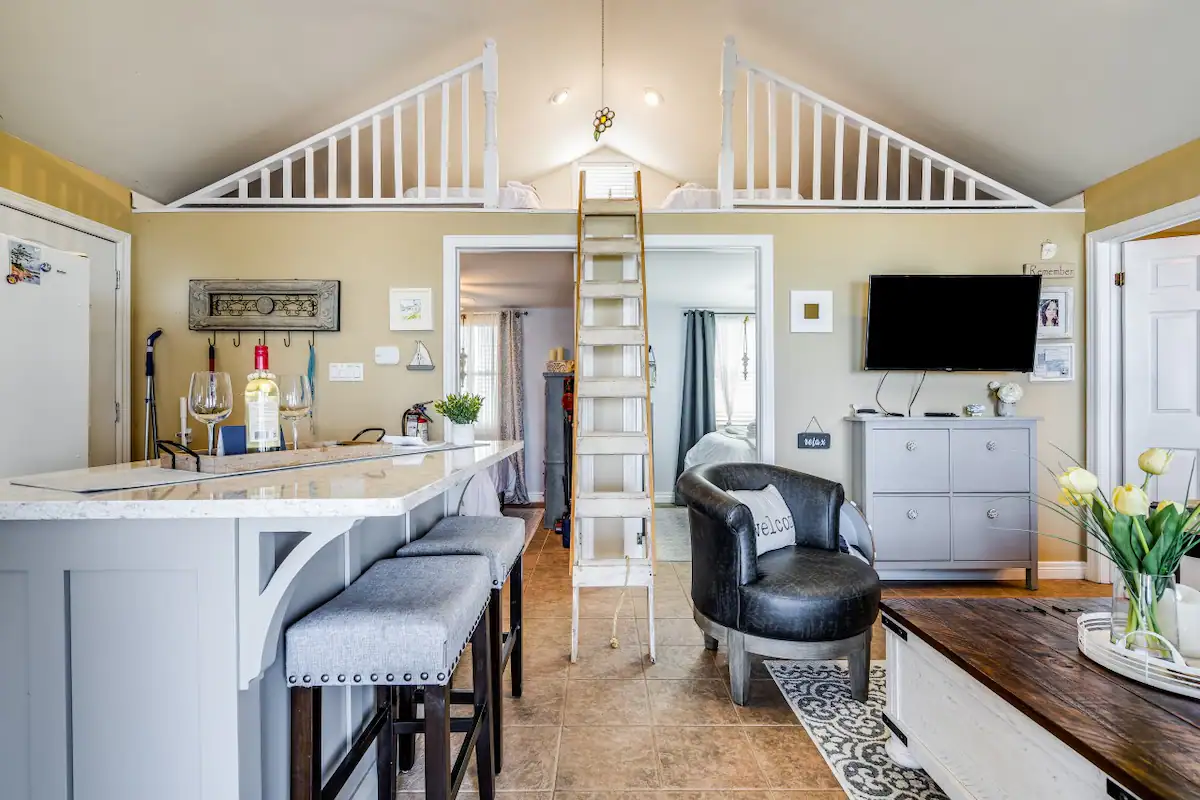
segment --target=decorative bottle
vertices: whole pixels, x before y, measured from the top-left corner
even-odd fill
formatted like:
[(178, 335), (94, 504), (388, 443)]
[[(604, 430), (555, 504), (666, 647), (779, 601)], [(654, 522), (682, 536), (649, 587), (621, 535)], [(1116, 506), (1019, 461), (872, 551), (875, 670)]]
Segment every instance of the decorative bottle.
[(268, 346), (258, 344), (255, 348), (255, 370), (249, 374), (245, 395), (246, 448), (248, 453), (280, 450), (280, 392), (273, 373), (269, 369)]

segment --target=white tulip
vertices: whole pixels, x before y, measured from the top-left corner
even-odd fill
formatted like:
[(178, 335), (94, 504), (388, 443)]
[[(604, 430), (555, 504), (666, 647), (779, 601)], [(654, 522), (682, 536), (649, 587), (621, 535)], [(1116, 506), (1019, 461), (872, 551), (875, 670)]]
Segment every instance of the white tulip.
[(1096, 476), (1084, 468), (1076, 466), (1068, 468), (1058, 479), (1059, 486), (1077, 495), (1092, 495), (1098, 490), (1098, 480)]
[(1166, 473), (1173, 456), (1173, 452), (1162, 448), (1149, 448), (1138, 457), (1138, 466), (1144, 472), (1151, 475), (1162, 475)]
[(1114, 509), (1119, 513), (1128, 516), (1145, 516), (1149, 510), (1149, 499), (1145, 492), (1139, 487), (1131, 484), (1127, 484), (1113, 489), (1112, 501)]

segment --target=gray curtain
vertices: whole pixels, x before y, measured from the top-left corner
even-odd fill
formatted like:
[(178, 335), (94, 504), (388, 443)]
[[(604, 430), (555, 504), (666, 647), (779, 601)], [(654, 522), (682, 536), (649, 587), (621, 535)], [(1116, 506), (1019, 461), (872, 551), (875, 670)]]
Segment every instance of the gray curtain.
[[(716, 429), (715, 353), (716, 333), (714, 312), (701, 310), (685, 311), (685, 350), (680, 419), (679, 445), (676, 476), (683, 474), (686, 454), (702, 437)], [(683, 501), (677, 490), (674, 501), (678, 505), (684, 505)]]
[[(523, 331), (524, 311), (505, 310), (499, 313), (499, 432), (501, 440), (524, 440)], [(513, 458), (504, 460), (500, 475), (500, 485), (506, 503), (525, 504), (529, 502), (524, 473), (524, 453), (518, 452)]]

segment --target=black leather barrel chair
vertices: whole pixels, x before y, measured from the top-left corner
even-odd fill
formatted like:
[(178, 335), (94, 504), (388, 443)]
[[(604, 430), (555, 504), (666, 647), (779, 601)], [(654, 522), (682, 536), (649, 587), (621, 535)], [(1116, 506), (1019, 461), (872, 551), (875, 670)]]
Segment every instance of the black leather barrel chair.
[[(680, 476), (676, 487), (688, 507), (693, 559), (691, 590), (695, 618), (711, 651), (723, 640), (727, 644), (733, 700), (741, 706), (749, 702), (750, 653), (781, 659), (849, 659), (852, 696), (861, 702), (867, 699), (872, 625), (878, 613), (881, 594), (880, 579), (871, 565), (839, 549), (839, 520), (845, 495), (840, 484), (773, 465), (746, 463), (721, 463), (696, 466)], [(756, 556), (754, 523), (749, 508), (727, 493), (731, 490), (761, 490), (772, 484), (779, 490), (794, 518), (797, 544)], [(873, 559), (873, 549), (867, 546), (868, 557)]]

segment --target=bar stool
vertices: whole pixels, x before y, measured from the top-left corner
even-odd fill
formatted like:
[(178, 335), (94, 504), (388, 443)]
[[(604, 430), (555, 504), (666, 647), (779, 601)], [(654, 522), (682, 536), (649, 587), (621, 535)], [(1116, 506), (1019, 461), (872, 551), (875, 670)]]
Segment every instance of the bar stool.
[[(478, 556), (390, 559), (375, 564), (344, 591), (288, 628), (285, 640), (286, 673), (291, 706), (291, 800), (320, 800), (337, 796), (373, 742), (376, 746), (378, 798), (393, 798), (397, 790), (397, 736), (412, 742), (417, 733), (425, 736), (426, 797), (447, 800), (456, 797), (474, 746), (481, 799), (493, 800), (495, 788), (491, 712), (489, 589), (491, 579), (487, 560)], [(362, 729), (326, 784), (322, 785), (321, 694), (324, 686), (375, 685), (376, 712)], [(473, 669), (472, 716), (452, 720), (449, 683), (468, 641), (472, 646)], [(410, 694), (419, 688), (424, 702), (423, 720), (397, 702), (401, 689)], [(458, 754), (451, 754), (451, 731), (468, 734)]]
[[(399, 549), (396, 556), (404, 558), (411, 557), (476, 555), (486, 557), (489, 563), (491, 583), (489, 636), (491, 649), (493, 714), (496, 771), (501, 772), (503, 749), (502, 678), (505, 668), (511, 663), (511, 690), (513, 698), (520, 698), (522, 690), (522, 625), (523, 553), (525, 546), (525, 522), (519, 518), (455, 516), (443, 518), (423, 537)], [(501, 596), (504, 583), (510, 579), (509, 631), (502, 632)], [(470, 702), (468, 697), (456, 696), (453, 702)]]

